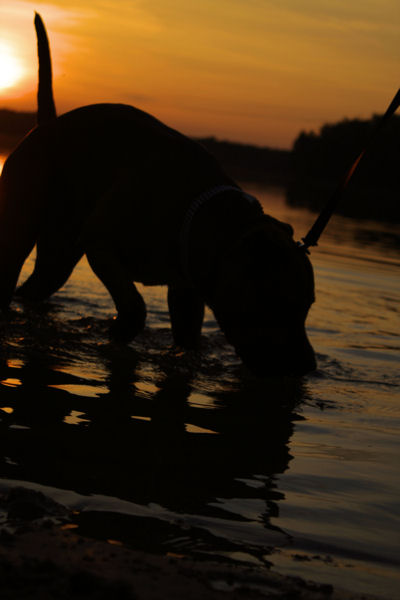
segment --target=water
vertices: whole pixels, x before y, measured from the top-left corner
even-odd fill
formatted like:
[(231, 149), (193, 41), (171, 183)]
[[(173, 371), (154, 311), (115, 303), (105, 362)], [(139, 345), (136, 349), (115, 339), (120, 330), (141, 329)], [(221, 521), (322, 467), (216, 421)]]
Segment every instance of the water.
[[(397, 229), (387, 225), (336, 218), (312, 255), (316, 276), (317, 301), (308, 318), (308, 330), (318, 358), (318, 371), (299, 382), (272, 378), (261, 383), (245, 372), (207, 312), (201, 353), (177, 353), (172, 346), (164, 288), (143, 289), (149, 311), (147, 330), (133, 343), (123, 348), (106, 342), (113, 306), (107, 294), (83, 260), (66, 286), (37, 311), (13, 303), (13, 318), (4, 331), (0, 357), (0, 492), (21, 483), (42, 491), (76, 511), (75, 522), (82, 535), (117, 540), (129, 546), (156, 552), (249, 563), (357, 591), (394, 599), (398, 590), (400, 497), (399, 466), (399, 279), (400, 249)], [(298, 238), (305, 234), (313, 219), (309, 212), (285, 206), (281, 191), (254, 189), (267, 211), (293, 224)], [(32, 269), (31, 257), (22, 276)]]

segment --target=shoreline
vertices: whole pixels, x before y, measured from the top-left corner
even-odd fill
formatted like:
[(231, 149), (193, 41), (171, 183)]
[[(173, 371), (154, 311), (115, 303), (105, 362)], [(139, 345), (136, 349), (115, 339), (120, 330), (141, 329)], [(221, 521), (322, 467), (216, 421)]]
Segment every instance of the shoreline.
[(263, 600), (267, 598), (287, 600), (373, 600), (376, 596), (362, 595), (335, 588), (331, 585), (307, 581), (299, 577), (286, 576), (254, 566), (240, 565), (215, 561), (197, 561), (184, 555), (170, 552), (162, 555), (129, 548), (116, 540), (100, 541), (85, 537), (76, 532), (76, 525), (70, 521), (68, 509), (41, 493), (20, 487), (0, 496), (0, 506), (7, 519), (0, 528), (0, 575), (2, 600), (35, 600), (80, 598), (84, 596), (90, 600), (117, 598), (123, 600), (200, 600), (220, 600), (228, 598), (232, 600)]
[(373, 599), (377, 597), (353, 594), (326, 584), (319, 584), (296, 577), (285, 576), (253, 567), (198, 561), (176, 554), (156, 555), (127, 548), (112, 540), (98, 541), (82, 537), (64, 525), (55, 525), (45, 521), (40, 526), (24, 525), (17, 534), (1, 533), (0, 538), (0, 576), (3, 600), (61, 598), (78, 598), (84, 596), (90, 599), (120, 598), (124, 600), (164, 600), (170, 598), (176, 600), (218, 600), (223, 598), (261, 600), (276, 598), (291, 600), (361, 600)]

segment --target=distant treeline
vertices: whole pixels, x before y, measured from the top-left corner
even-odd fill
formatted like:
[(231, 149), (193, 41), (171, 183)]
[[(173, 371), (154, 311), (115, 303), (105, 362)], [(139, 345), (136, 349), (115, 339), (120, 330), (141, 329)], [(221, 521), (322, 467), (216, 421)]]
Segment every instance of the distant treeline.
[[(212, 137), (198, 139), (219, 161), (229, 175), (238, 180), (285, 186), (287, 191), (287, 200), (289, 204), (307, 207), (318, 212), (326, 202), (353, 161), (368, 141), (379, 117), (375, 116), (369, 120), (344, 120), (335, 124), (324, 125), (318, 133), (302, 132), (295, 141), (292, 151), (260, 147), (220, 140)], [(400, 221), (400, 117), (394, 116), (367, 153), (351, 181), (337, 212), (350, 216), (383, 220)], [(0, 108), (0, 151), (7, 154), (36, 123), (36, 113), (18, 112)]]
[(220, 141), (213, 137), (197, 139), (201, 144), (206, 147), (208, 151), (216, 157), (227, 173), (236, 179), (243, 182), (255, 182), (279, 185), (286, 185), (289, 179), (290, 159), (290, 151), (286, 150), (274, 149), (267, 147), (261, 147), (226, 141)]
[[(368, 142), (377, 125), (379, 117), (375, 116), (369, 120), (344, 120), (335, 124), (324, 125), (318, 134), (302, 132), (295, 141), (291, 157), (291, 176), (287, 188), (287, 200), (289, 204), (306, 206), (315, 211), (319, 211), (332, 194), (355, 159)], [(338, 207), (337, 212), (348, 216), (400, 222), (400, 117), (395, 116), (378, 135), (366, 153), (348, 186), (343, 198)]]

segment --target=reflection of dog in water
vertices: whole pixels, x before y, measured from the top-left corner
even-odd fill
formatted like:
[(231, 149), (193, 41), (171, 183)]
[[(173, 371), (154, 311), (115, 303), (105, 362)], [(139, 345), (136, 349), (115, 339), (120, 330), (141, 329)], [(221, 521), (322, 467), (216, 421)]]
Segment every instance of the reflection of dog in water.
[(258, 202), (244, 193), (226, 174), (202, 146), (136, 108), (119, 104), (97, 104), (76, 109), (56, 118), (52, 93), (50, 57), (44, 27), (37, 15), (39, 59), (38, 127), (32, 130), (6, 161), (0, 185), (1, 245), (0, 265), (1, 279), (0, 302), (4, 310), (9, 304), (23, 263), (36, 242), (37, 256), (34, 271), (17, 293), (24, 298), (37, 301), (46, 298), (63, 286), (83, 253), (112, 296), (118, 313), (111, 332), (115, 339), (130, 341), (143, 329), (146, 315), (145, 303), (132, 281), (150, 285), (167, 284), (172, 331), (175, 343), (189, 349), (197, 345), (200, 335), (205, 303), (212, 309), (223, 332), (245, 364), (256, 374), (303, 374), (315, 368), (314, 353), (305, 333), (305, 320), (314, 296), (312, 267), (306, 255), (295, 243), (290, 226), (264, 214)]

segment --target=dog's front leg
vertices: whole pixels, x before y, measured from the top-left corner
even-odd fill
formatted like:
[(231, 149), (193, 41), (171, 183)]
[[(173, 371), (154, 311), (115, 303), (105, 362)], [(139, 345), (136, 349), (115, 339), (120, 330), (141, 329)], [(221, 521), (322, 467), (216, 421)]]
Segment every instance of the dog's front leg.
[(173, 337), (175, 344), (186, 349), (193, 349), (197, 347), (199, 343), (204, 314), (204, 302), (192, 288), (189, 288), (169, 285), (168, 290), (168, 302), (172, 331)]
[(114, 320), (110, 330), (110, 335), (114, 340), (122, 342), (129, 342), (139, 333), (143, 330), (145, 324), (146, 314), (146, 307), (142, 297), (131, 280), (128, 273), (112, 250), (108, 248), (92, 248), (86, 252), (89, 263), (94, 272), (106, 287), (113, 299), (118, 313), (117, 318)]

